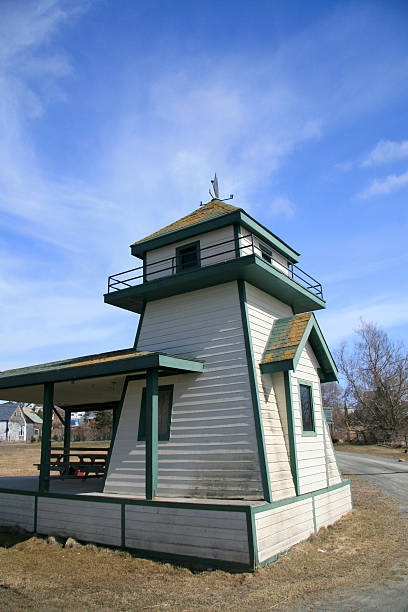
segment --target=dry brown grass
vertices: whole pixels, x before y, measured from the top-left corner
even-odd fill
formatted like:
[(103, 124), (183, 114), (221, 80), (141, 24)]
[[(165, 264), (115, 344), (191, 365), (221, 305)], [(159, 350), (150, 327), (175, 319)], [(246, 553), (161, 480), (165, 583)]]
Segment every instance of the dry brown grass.
[(399, 458), (406, 459), (408, 458), (407, 454), (405, 453), (405, 449), (397, 448), (393, 448), (374, 444), (370, 445), (341, 444), (340, 444), (335, 444), (335, 451), (344, 451), (356, 453), (373, 455), (381, 457), (399, 459)]
[[(38, 475), (38, 471), (34, 464), (40, 463), (41, 453), (41, 443), (20, 443), (0, 442), (0, 477), (12, 476), (31, 476)], [(88, 441), (84, 442), (72, 442), (72, 448), (79, 447), (109, 447), (110, 441)], [(54, 442), (53, 446), (61, 447), (62, 443)]]
[(66, 608), (76, 610), (94, 609), (137, 610), (213, 610), (288, 610), (295, 601), (306, 601), (330, 592), (337, 586), (351, 586), (381, 580), (395, 563), (403, 563), (408, 555), (407, 521), (400, 517), (397, 504), (357, 478), (353, 482), (355, 509), (332, 527), (320, 530), (319, 534), (298, 545), (276, 562), (254, 573), (229, 573), (221, 570), (196, 572), (169, 564), (140, 559), (128, 553), (89, 546), (67, 549), (60, 544), (47, 544), (45, 539), (31, 537), (3, 536), (3, 544), (9, 547), (0, 548), (0, 609), (5, 610), (23, 609), (56, 610)]

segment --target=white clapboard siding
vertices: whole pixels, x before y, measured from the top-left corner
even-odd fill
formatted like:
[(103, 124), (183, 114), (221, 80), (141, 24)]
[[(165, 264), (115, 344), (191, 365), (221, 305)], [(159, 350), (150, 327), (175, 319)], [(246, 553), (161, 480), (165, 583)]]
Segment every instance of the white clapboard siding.
[(248, 539), (245, 513), (182, 509), (159, 507), (148, 507), (127, 505), (125, 517), (127, 547), (159, 552), (242, 563), (249, 563)]
[(80, 540), (109, 545), (121, 546), (121, 509), (119, 504), (50, 498), (38, 498), (37, 533), (48, 535), (54, 534), (59, 536), (72, 537)]
[(176, 273), (176, 249), (181, 246), (200, 241), (200, 247), (201, 267), (204, 267), (236, 258), (233, 226), (231, 225), (206, 233), (202, 234), (149, 251), (146, 254), (147, 273), (146, 280), (149, 281)]
[(327, 423), (324, 419), (324, 430), (326, 449), (327, 460), (328, 464), (329, 484), (331, 486), (337, 484), (342, 481), (341, 473), (340, 472), (336, 461), (334, 448), (328, 427)]
[(294, 503), (272, 509), (255, 515), (255, 524), (258, 555), (258, 559), (260, 563), (289, 548), (299, 542), (306, 539), (314, 532), (313, 511), (313, 502), (311, 497)]
[(28, 531), (34, 531), (34, 508), (35, 500), (34, 496), (28, 495), (17, 495), (6, 493), (0, 493), (0, 526), (17, 526)]
[(351, 490), (350, 484), (346, 486), (324, 493), (315, 496), (315, 506), (316, 526), (317, 530), (324, 526), (330, 525), (334, 523), (345, 514), (350, 511), (352, 507)]
[[(142, 350), (167, 352), (187, 358), (202, 359), (205, 364), (204, 372), (163, 378), (162, 385), (174, 384), (170, 440), (159, 442), (158, 494), (164, 497), (200, 497), (261, 499), (262, 493), (258, 454), (237, 283), (233, 282), (147, 303), (137, 349)], [(137, 442), (137, 436), (141, 394), (144, 383), (138, 382), (129, 387), (120, 420), (104, 491), (111, 493), (123, 493), (144, 496), (144, 480), (145, 442)]]
[[(324, 488), (328, 485), (327, 478), (323, 423), (323, 419), (320, 386), (320, 381), (317, 371), (319, 366), (310, 343), (308, 341), (303, 350), (297, 366), (291, 377), (292, 385), (293, 408), (296, 438), (296, 442), (298, 473), (300, 494), (310, 492)], [(302, 422), (298, 380), (312, 383), (314, 417), (316, 436), (302, 436)]]
[(246, 292), (250, 333), (256, 369), (257, 382), (267, 457), (269, 469), (272, 493), (272, 499), (275, 501), (295, 495), (295, 491), (289, 461), (287, 430), (287, 418), (282, 422), (281, 415), (286, 411), (282, 375), (262, 374), (259, 365), (262, 361), (274, 322), (278, 319), (292, 314), (290, 307), (246, 282)]

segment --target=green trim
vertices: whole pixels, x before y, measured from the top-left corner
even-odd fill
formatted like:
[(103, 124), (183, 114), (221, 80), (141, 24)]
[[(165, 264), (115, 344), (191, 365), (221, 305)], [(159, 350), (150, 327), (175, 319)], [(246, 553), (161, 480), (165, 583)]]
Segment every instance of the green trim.
[(122, 411), (123, 405), (126, 395), (129, 379), (129, 377), (126, 377), (123, 386), (122, 390), (121, 397), (118, 408), (114, 412), (114, 420), (110, 445), (109, 450), (107, 456), (105, 467), (105, 472), (103, 478), (102, 487), (102, 491), (104, 489), (108, 472), (110, 465), (111, 458), (119, 424), (120, 418)]
[[(322, 426), (323, 432), (323, 436), (324, 450), (325, 458), (326, 474), (327, 486), (330, 486), (329, 465), (326, 440), (326, 419), (325, 412), (323, 407), (323, 403), (320, 382), (319, 385), (319, 391), (321, 410)], [(341, 479), (341, 473), (340, 476)]]
[[(161, 391), (170, 391), (169, 399), (167, 419), (167, 430), (165, 435), (158, 436), (158, 441), (167, 441), (170, 439), (171, 423), (171, 419), (173, 402), (174, 388), (174, 384), (170, 385), (160, 386), (158, 387), (159, 397)], [(138, 432), (137, 441), (146, 441), (146, 387), (144, 387), (142, 391), (141, 407), (140, 412)]]
[(121, 547), (125, 549), (126, 543), (126, 503), (122, 502), (124, 503), (121, 503)]
[(275, 362), (268, 362), (260, 364), (261, 372), (265, 374), (269, 373), (284, 372), (295, 369), (293, 363), (293, 359), (288, 359)]
[(265, 560), (258, 565), (262, 568), (268, 565), (277, 561), (278, 557), (278, 555), (273, 555), (273, 556)]
[(158, 373), (157, 369), (151, 369), (147, 371), (146, 380), (146, 434), (145, 457), (146, 466), (145, 479), (145, 483), (146, 499), (154, 499), (157, 495), (158, 461)]
[(158, 356), (159, 367), (167, 368), (171, 368), (175, 370), (182, 370), (186, 372), (194, 372), (199, 373), (203, 372), (204, 368), (204, 363), (200, 361), (183, 359), (183, 358), (159, 353)]
[(241, 315), (242, 323), (247, 361), (249, 380), (250, 385), (254, 418), (260, 469), (263, 489), (264, 499), (268, 501), (272, 501), (272, 497), (265, 443), (260, 405), (256, 375), (255, 363), (253, 354), (249, 323), (246, 297), (245, 282), (241, 280), (237, 280)]
[(248, 539), (249, 564), (252, 569), (258, 566), (258, 559), (257, 542), (255, 520), (254, 515), (250, 506), (248, 506), (246, 510), (246, 520)]
[(324, 421), (327, 434), (329, 442), (331, 446), (336, 464), (337, 468), (340, 478), (342, 481), (344, 480), (342, 474), (341, 470), (338, 463), (337, 456), (331, 437), (326, 418), (324, 411), (324, 409), (322, 409), (322, 410), (324, 417)]
[(43, 413), (42, 437), (41, 442), (41, 458), (39, 480), (39, 492), (43, 493), (49, 491), (50, 470), (51, 435), (53, 406), (54, 388), (53, 383), (46, 383), (44, 386)]
[(137, 345), (139, 341), (141, 331), (146, 308), (146, 304), (144, 301), (142, 308), (142, 312), (140, 313), (137, 330), (134, 343), (134, 348), (137, 349)]
[(26, 372), (28, 368), (22, 368), (19, 374), (0, 375), (0, 389), (4, 389), (48, 383), (74, 380), (124, 374), (155, 368), (170, 368), (184, 372), (202, 372), (204, 367), (203, 363), (196, 360), (189, 360), (155, 352), (117, 359), (110, 362), (102, 362), (72, 367), (68, 365), (64, 367), (56, 363), (53, 370), (50, 363), (50, 369)]
[[(176, 272), (177, 274), (185, 272), (187, 270), (193, 270), (201, 267), (201, 256), (200, 241), (198, 240), (193, 242), (184, 244), (176, 248)], [(192, 247), (196, 247), (197, 262), (194, 266), (190, 266), (186, 268), (181, 267), (180, 251), (184, 250)]]
[(312, 499), (312, 505), (313, 519), (314, 531), (316, 535), (318, 533), (316, 517), (315, 502), (315, 496), (313, 496)]
[(295, 489), (296, 495), (299, 495), (300, 490), (299, 483), (298, 466), (296, 444), (296, 431), (293, 410), (292, 385), (291, 376), (291, 372), (284, 372), (284, 382), (286, 405), (286, 409), (288, 428), (288, 433), (290, 457), (290, 465)]
[(351, 480), (344, 480), (344, 481), (334, 485), (321, 489), (315, 491), (302, 494), (295, 497), (289, 498), (275, 502), (272, 502), (259, 506), (252, 507), (253, 512), (256, 514), (260, 512), (264, 512), (275, 508), (293, 504), (294, 503), (316, 496), (327, 493), (346, 486), (350, 485), (351, 489)]
[[(314, 401), (313, 394), (314, 390), (313, 385), (313, 381), (310, 381), (301, 379), (297, 379), (298, 397), (299, 408), (300, 414), (300, 419), (303, 437), (313, 437), (317, 436), (316, 430), (316, 426), (314, 406)], [(312, 426), (312, 430), (304, 430), (303, 419), (303, 412), (301, 403), (301, 399), (300, 386), (307, 386), (310, 390), (309, 396), (310, 400), (310, 405)]]

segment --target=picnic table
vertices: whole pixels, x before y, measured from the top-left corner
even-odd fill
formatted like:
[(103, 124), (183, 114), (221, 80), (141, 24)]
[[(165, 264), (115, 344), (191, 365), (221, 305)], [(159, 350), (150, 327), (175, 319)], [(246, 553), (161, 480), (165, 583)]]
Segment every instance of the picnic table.
[[(70, 478), (76, 478), (80, 477), (84, 479), (91, 477), (101, 477), (105, 473), (108, 448), (84, 447), (77, 447), (66, 452), (63, 447), (56, 447), (51, 449), (50, 458), (50, 471), (58, 471), (61, 479)], [(41, 464), (35, 464), (39, 470)]]

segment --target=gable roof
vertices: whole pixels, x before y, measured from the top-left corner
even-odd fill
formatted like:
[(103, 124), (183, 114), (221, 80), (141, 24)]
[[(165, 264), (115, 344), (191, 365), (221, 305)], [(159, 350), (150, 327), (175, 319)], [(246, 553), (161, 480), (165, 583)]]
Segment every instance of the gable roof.
[(169, 234), (193, 225), (216, 218), (239, 210), (237, 207), (227, 204), (219, 200), (214, 199), (182, 218), (144, 238), (132, 244), (137, 245), (149, 240)]
[(321, 382), (338, 381), (337, 369), (328, 347), (313, 313), (305, 313), (275, 320), (261, 364), (261, 372), (266, 373), (281, 371), (295, 370), (306, 342), (309, 341), (319, 363), (320, 369), (319, 374)]
[(15, 402), (5, 402), (7, 403), (0, 404), (0, 421), (8, 421), (11, 417), (17, 408), (18, 404)]

